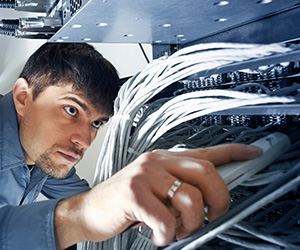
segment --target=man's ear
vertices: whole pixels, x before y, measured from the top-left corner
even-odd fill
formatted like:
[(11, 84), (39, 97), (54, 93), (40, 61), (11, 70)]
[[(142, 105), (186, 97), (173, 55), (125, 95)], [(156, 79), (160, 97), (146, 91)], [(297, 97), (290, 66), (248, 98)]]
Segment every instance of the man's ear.
[(28, 81), (23, 78), (19, 78), (16, 82), (13, 89), (13, 97), (15, 105), (16, 110), (19, 116), (20, 114), (21, 118), (24, 114), (25, 109), (28, 98), (29, 97), (31, 96), (31, 90), (30, 92)]

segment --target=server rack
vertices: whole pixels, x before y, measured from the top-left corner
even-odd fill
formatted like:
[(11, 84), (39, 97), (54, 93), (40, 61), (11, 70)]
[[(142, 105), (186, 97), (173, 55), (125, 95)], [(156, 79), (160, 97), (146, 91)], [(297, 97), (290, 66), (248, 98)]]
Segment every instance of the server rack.
[[(158, 58), (165, 54), (170, 55), (184, 48), (200, 43), (214, 42), (261, 43), (266, 44), (280, 42), (296, 49), (285, 53), (277, 54), (244, 62), (236, 63), (200, 72), (174, 84), (159, 97), (168, 97), (177, 90), (185, 92), (221, 88), (238, 87), (246, 92), (261, 91), (256, 85), (246, 86), (249, 82), (263, 85), (271, 91), (290, 89), (289, 93), (296, 97), (299, 95), (299, 51), (297, 47), (299, 43), (300, 31), (295, 24), (299, 23), (300, 15), (300, 2), (295, 0), (289, 1), (280, 0), (242, 1), (235, 0), (227, 1), (191, 1), (184, 3), (174, 0), (154, 2), (144, 1), (111, 1), (107, 0), (99, 1), (71, 1), (1, 1), (1, 7), (12, 8), (18, 11), (35, 11), (46, 15), (42, 17), (30, 19), (8, 20), (2, 20), (0, 24), (0, 33), (28, 38), (45, 38), (52, 42), (83, 42), (144, 43), (151, 43), (153, 47), (153, 57)], [(194, 124), (210, 126), (214, 125), (247, 126), (255, 128), (272, 124), (267, 130), (271, 132), (278, 131), (298, 136), (300, 111), (299, 102), (293, 104), (253, 106), (220, 111), (197, 119)], [(293, 224), (290, 229), (290, 235), (285, 236), (289, 244), (292, 238), (294, 246), (299, 246), (299, 218), (299, 186), (275, 203), (275, 208), (263, 207), (260, 213), (250, 215), (258, 218), (255, 222), (270, 225), (282, 225), (292, 218)], [(238, 244), (237, 238), (227, 237), (225, 241), (214, 239), (197, 248), (201, 249), (212, 248), (232, 249), (239, 246), (251, 248), (255, 245), (246, 245), (247, 241)], [(256, 188), (238, 190), (233, 194), (233, 199), (241, 203), (260, 189)], [(264, 247), (285, 247), (277, 242), (272, 246)], [(169, 248), (184, 247), (170, 244)], [(272, 224), (276, 218), (282, 223)], [(299, 157), (297, 150), (292, 159)], [(200, 232), (196, 237), (202, 237), (204, 233)], [(256, 71), (245, 71), (244, 69), (255, 69)], [(102, 246), (92, 246), (94, 250)], [(167, 142), (165, 147), (171, 146)], [(246, 239), (250, 235), (243, 235)]]
[[(232, 209), (227, 214), (185, 240), (171, 244), (167, 249), (250, 249), (274, 249), (278, 248), (295, 249), (299, 248), (298, 237), (298, 215), (293, 212), (299, 211), (299, 172), (297, 164), (299, 160), (299, 105), (297, 100), (299, 92), (298, 73), (298, 44), (293, 42), (276, 45), (285, 48), (290, 47), (291, 51), (264, 55), (240, 61), (226, 61), (226, 57), (235, 54), (235, 44), (231, 44), (233, 51), (225, 51), (225, 62), (217, 60), (213, 67), (187, 59), (180, 61), (182, 57), (193, 56), (194, 48), (186, 47), (173, 54), (169, 62), (158, 64), (157, 69), (151, 72), (151, 67), (129, 80), (124, 86), (117, 101), (119, 107), (112, 121), (112, 131), (108, 131), (108, 139), (105, 143), (104, 150), (100, 156), (96, 178), (96, 184), (106, 179), (132, 161), (140, 154), (157, 148), (180, 149), (211, 146), (223, 143), (233, 142), (250, 143), (264, 136), (280, 131), (293, 139), (291, 150), (276, 162), (250, 179), (231, 190), (232, 200)], [(87, 243), (86, 249), (155, 249), (149, 239), (151, 232), (145, 228), (138, 232), (128, 232), (102, 243)], [(223, 102), (227, 102), (234, 90), (240, 93), (258, 93), (265, 92), (267, 96), (289, 96), (295, 98), (295, 102), (291, 103), (254, 104), (249, 106), (239, 105), (246, 100), (235, 99), (236, 108), (223, 108)], [(219, 56), (227, 44), (218, 44), (204, 45), (205, 61), (210, 55), (214, 59)], [(273, 173), (281, 172), (279, 179), (285, 179), (283, 173), (288, 172), (287, 182), (291, 187), (268, 187), (271, 182), (280, 183)], [(287, 196), (274, 200), (277, 196), (276, 192), (282, 188), (290, 191)], [(271, 192), (272, 201), (258, 205), (270, 188)], [(238, 221), (247, 220), (233, 226), (231, 219), (239, 214), (244, 214)], [(280, 231), (287, 219), (292, 223), (284, 231), (290, 233), (280, 235)], [(189, 76), (180, 78), (181, 72), (189, 71), (189, 67), (196, 69)], [(178, 69), (174, 71), (174, 79), (168, 81), (168, 70), (172, 72), (173, 67)], [(245, 216), (247, 206), (255, 204), (254, 210)], [(206, 98), (217, 97), (202, 107), (202, 100)], [(224, 232), (228, 224), (239, 229)], [(146, 91), (149, 96), (142, 95), (146, 88), (151, 91)], [(288, 162), (289, 167), (284, 170), (284, 165)], [(287, 169), (292, 169), (292, 177)], [(188, 49), (184, 55), (179, 53)], [(238, 50), (238, 54), (247, 52)], [(254, 57), (254, 50), (249, 54)], [(139, 84), (136, 79), (143, 79)], [(131, 100), (128, 104), (125, 97)], [(121, 108), (132, 106), (132, 109)], [(146, 77), (152, 81), (147, 83)], [(255, 50), (265, 46), (258, 46)], [(208, 65), (212, 62), (208, 58)], [(131, 89), (134, 94), (126, 90)], [(281, 229), (275, 232), (274, 228)], [(197, 45), (195, 51), (199, 50)]]

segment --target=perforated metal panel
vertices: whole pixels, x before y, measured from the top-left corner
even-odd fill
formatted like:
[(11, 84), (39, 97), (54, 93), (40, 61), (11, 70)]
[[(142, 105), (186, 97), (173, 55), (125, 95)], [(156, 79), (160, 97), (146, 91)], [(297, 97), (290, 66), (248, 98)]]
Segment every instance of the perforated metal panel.
[[(186, 1), (168, 0), (155, 1), (143, 0), (134, 0), (130, 1), (122, 0), (93, 0), (81, 3), (80, 0), (71, 0), (70, 5), (66, 2), (63, 3), (65, 13), (71, 13), (69, 18), (65, 18), (64, 26), (52, 37), (51, 41), (59, 41), (74, 42), (87, 41), (91, 42), (134, 43), (173, 44), (185, 44), (220, 33), (229, 31), (238, 27), (255, 22), (259, 20), (267, 19), (298, 8), (300, 3), (299, 0), (287, 0), (259, 1), (249, 0), (245, 1), (235, 0), (224, 1), (210, 0), (203, 1), (195, 0)], [(251, 34), (254, 40), (269, 30), (264, 30), (257, 34), (254, 30)], [(280, 38), (281, 30), (276, 31), (276, 25), (272, 25), (272, 29)], [(290, 23), (289, 17), (285, 17), (282, 26), (285, 22)], [(293, 38), (293, 32), (289, 32), (288, 39)], [(242, 33), (238, 36), (241, 38), (246, 34)], [(280, 26), (278, 20), (275, 22)], [(283, 28), (288, 29), (287, 25)]]

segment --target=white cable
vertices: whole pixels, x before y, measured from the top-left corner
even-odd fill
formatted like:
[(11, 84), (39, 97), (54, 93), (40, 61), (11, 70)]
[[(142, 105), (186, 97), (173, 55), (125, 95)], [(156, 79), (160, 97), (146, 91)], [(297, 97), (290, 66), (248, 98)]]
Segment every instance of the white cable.
[[(143, 124), (139, 124), (140, 128), (134, 132), (129, 143), (129, 147), (133, 149), (137, 152), (143, 153), (162, 136), (168, 131), (180, 124), (193, 119), (218, 111), (246, 105), (263, 104), (273, 102), (292, 102), (294, 99), (286, 98), (288, 99), (275, 98), (275, 99), (263, 96), (262, 98), (257, 98), (256, 94), (252, 95), (252, 99), (250, 98), (251, 94), (247, 94), (247, 100), (239, 99), (229, 99), (222, 100), (209, 98), (207, 102), (205, 102), (201, 99), (192, 99), (183, 100), (176, 105), (176, 98), (172, 99), (171, 103), (167, 103), (162, 106), (162, 110), (160, 109), (148, 116)], [(219, 96), (221, 92), (224, 94), (232, 91), (217, 91)], [(201, 92), (195, 92), (201, 95), (205, 95), (206, 90)], [(228, 93), (228, 96), (233, 96), (240, 93)], [(129, 157), (127, 162), (127, 164), (135, 158)], [(214, 89), (206, 92), (214, 93)], [(180, 96), (181, 100), (184, 95), (184, 94)], [(147, 131), (148, 136), (144, 137)], [(141, 148), (137, 148), (139, 144)]]
[[(94, 185), (105, 180), (124, 167), (128, 161), (129, 156), (136, 155), (128, 153), (129, 147), (134, 152), (142, 153), (144, 149), (148, 148), (167, 132), (179, 124), (203, 115), (209, 114), (216, 111), (238, 107), (245, 105), (255, 105), (260, 103), (273, 102), (289, 102), (293, 101), (292, 99), (275, 97), (271, 98), (265, 95), (249, 94), (239, 92), (238, 94), (231, 91), (213, 91), (210, 97), (204, 96), (210, 92), (203, 93), (199, 92), (199, 96), (195, 97), (190, 97), (194, 94), (181, 96), (174, 98), (173, 106), (164, 106), (165, 110), (168, 114), (160, 113), (164, 120), (152, 120), (149, 118), (145, 124), (145, 128), (150, 128), (150, 130), (143, 131), (142, 136), (136, 135), (131, 135), (133, 122), (141, 107), (167, 87), (176, 82), (199, 72), (204, 72), (234, 63), (290, 51), (290, 49), (278, 44), (265, 45), (245, 44), (212, 43), (196, 45), (180, 50), (169, 57), (160, 58), (148, 64), (146, 68), (125, 83), (121, 88), (115, 102), (114, 111), (115, 115), (112, 119), (99, 156), (94, 178)], [(84, 244), (83, 249), (101, 249), (108, 250), (112, 249), (121, 250), (126, 249), (129, 240), (135, 237), (137, 233), (134, 229), (125, 235), (120, 235), (102, 243)], [(138, 141), (131, 141), (132, 136), (137, 136), (142, 143), (146, 141), (145, 145), (139, 144), (141, 151), (136, 149), (134, 145), (138, 144)], [(183, 102), (189, 106), (190, 110), (184, 111), (179, 105)], [(152, 123), (156, 126), (153, 130), (148, 124)], [(152, 115), (158, 117), (160, 111), (156, 111), (159, 113)], [(219, 105), (215, 104), (218, 99)], [(223, 99), (219, 97), (223, 95)]]

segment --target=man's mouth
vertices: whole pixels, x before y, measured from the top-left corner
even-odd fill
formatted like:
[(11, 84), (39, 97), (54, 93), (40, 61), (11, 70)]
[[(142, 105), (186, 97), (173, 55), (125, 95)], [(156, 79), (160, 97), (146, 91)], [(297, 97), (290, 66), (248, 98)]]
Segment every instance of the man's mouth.
[(70, 152), (66, 152), (58, 151), (58, 152), (63, 158), (72, 163), (74, 163), (80, 160), (80, 156), (74, 153)]

